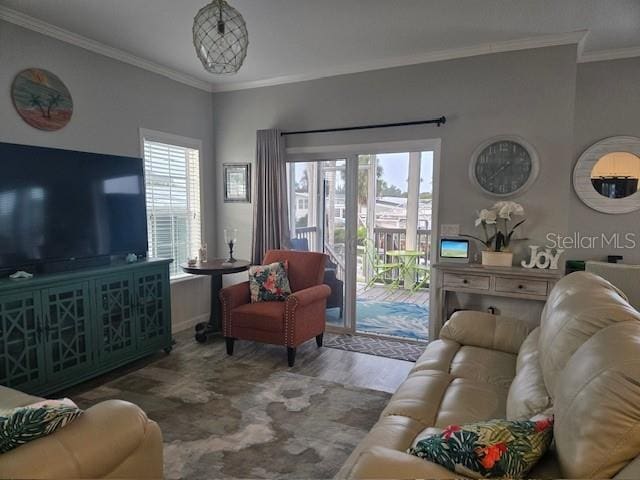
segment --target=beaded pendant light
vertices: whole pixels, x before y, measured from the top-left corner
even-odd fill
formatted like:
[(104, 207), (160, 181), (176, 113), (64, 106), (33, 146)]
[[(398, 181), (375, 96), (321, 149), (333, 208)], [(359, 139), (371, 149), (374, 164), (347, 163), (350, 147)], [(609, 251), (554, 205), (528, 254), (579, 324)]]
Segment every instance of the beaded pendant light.
[(230, 74), (235, 73), (240, 69), (247, 54), (248, 40), (248, 32), (242, 15), (224, 0), (215, 0), (199, 10), (194, 19), (193, 30), (193, 41), (198, 57), (207, 71), (217, 74)]

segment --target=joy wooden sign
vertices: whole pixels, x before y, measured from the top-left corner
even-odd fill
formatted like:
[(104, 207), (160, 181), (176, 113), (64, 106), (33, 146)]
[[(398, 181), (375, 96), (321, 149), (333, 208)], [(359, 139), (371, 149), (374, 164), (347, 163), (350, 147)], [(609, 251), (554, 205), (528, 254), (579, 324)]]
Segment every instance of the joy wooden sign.
[(531, 245), (529, 247), (531, 251), (531, 254), (529, 262), (522, 260), (521, 265), (526, 268), (551, 269), (558, 269), (559, 258), (564, 251), (563, 249), (556, 249), (554, 254), (550, 248), (539, 251), (540, 246)]

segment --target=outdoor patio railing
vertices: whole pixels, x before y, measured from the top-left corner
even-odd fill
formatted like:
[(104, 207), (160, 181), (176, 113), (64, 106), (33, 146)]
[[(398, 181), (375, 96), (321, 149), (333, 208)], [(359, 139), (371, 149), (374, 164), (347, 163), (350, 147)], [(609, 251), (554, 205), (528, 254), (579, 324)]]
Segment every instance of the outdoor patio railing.
[[(374, 228), (374, 243), (378, 257), (382, 263), (392, 263), (397, 260), (388, 255), (388, 252), (394, 250), (407, 250), (406, 237), (406, 230), (401, 228)], [(415, 247), (411, 249), (421, 252), (421, 255), (417, 258), (417, 262), (421, 265), (426, 266), (430, 264), (429, 260), (430, 250), (430, 242), (431, 230), (421, 229), (417, 231), (417, 237)], [(397, 271), (388, 271), (384, 277), (385, 281), (392, 282), (396, 279)], [(416, 269), (413, 281), (417, 283), (422, 281), (424, 273)], [(398, 283), (403, 284), (405, 279), (400, 279)]]
[[(379, 254), (388, 262), (390, 259), (386, 253), (391, 250), (406, 250), (406, 230), (399, 228), (374, 228), (374, 241)], [(431, 231), (422, 229), (417, 231), (417, 241), (414, 249), (422, 253), (419, 259), (420, 263), (424, 265), (429, 265), (429, 247)]]
[(307, 227), (297, 227), (295, 231), (295, 238), (300, 239), (306, 239), (308, 243), (310, 249), (315, 249), (316, 241), (316, 236), (318, 232), (318, 227), (314, 226)]
[[(386, 252), (393, 250), (406, 250), (406, 233), (405, 229), (397, 228), (386, 228), (376, 227), (374, 230), (374, 244), (378, 255), (382, 262), (386, 263), (390, 263), (394, 261)], [(421, 229), (417, 231), (416, 245), (414, 249), (422, 253), (417, 260), (421, 266), (429, 266), (430, 242), (431, 230)], [(296, 228), (295, 234), (295, 238), (306, 239), (311, 250), (316, 248), (319, 231), (318, 227), (314, 226)], [(328, 245), (324, 245), (324, 251), (329, 255), (332, 262), (338, 266), (337, 277), (344, 281), (344, 262), (336, 253), (336, 246)], [(366, 260), (359, 249), (358, 255), (363, 257), (359, 260), (363, 268), (366, 281), (369, 281), (365, 264)], [(384, 279), (390, 282), (394, 280), (395, 272), (389, 272)], [(420, 271), (416, 271), (416, 276), (415, 281), (418, 282), (422, 280)]]
[[(308, 227), (297, 227), (295, 233), (295, 238), (300, 239), (306, 239), (310, 250), (315, 250), (317, 247), (317, 243), (319, 231), (318, 227), (312, 226)], [(340, 280), (344, 281), (345, 277), (345, 268), (344, 261), (336, 251), (335, 247), (325, 242), (323, 250), (329, 257), (332, 263), (337, 266), (336, 273), (336, 277)], [(344, 245), (342, 245), (343, 249), (344, 252)]]

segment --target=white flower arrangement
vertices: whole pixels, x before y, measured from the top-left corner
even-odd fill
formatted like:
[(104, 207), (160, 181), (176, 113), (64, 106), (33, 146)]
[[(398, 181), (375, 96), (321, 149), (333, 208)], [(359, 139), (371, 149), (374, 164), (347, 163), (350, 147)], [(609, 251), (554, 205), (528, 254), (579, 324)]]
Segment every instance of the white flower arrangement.
[(524, 208), (519, 204), (515, 202), (511, 201), (502, 201), (496, 203), (493, 207), (494, 210), (497, 211), (497, 216), (502, 219), (511, 220), (511, 215), (524, 216)]
[[(509, 223), (514, 216), (524, 216), (525, 212), (523, 206), (513, 201), (499, 201), (493, 205), (490, 209), (481, 209), (475, 221), (475, 227), (482, 227), (484, 234), (484, 240), (478, 237), (470, 235), (461, 235), (478, 241), (484, 245), (488, 251), (500, 252), (501, 251), (509, 251), (509, 246), (513, 235), (516, 229), (527, 220), (523, 219), (510, 228)], [(492, 226), (494, 233), (490, 235), (488, 226)]]
[(496, 224), (497, 218), (497, 214), (495, 210), (482, 209), (479, 213), (477, 218), (475, 222), (476, 227), (480, 226), (482, 223), (489, 224)]

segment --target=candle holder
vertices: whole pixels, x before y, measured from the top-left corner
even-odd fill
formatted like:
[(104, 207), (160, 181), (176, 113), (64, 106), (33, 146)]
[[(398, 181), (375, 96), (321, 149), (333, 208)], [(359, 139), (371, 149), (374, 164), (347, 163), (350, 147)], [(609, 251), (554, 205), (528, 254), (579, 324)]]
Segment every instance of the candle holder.
[(237, 229), (224, 229), (224, 239), (229, 249), (229, 256), (226, 262), (231, 263), (236, 262), (236, 260), (233, 256), (233, 252), (234, 246), (237, 241)]

